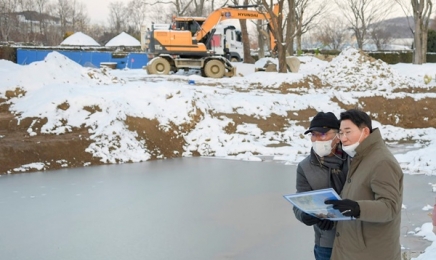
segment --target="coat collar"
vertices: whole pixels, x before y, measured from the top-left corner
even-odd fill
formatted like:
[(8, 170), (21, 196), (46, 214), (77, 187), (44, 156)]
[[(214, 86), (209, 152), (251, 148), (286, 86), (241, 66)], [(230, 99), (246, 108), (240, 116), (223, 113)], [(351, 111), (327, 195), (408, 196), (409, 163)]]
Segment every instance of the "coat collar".
[(370, 149), (369, 148), (375, 144), (380, 143), (384, 143), (379, 129), (377, 128), (375, 128), (371, 134), (359, 144), (359, 145), (356, 149), (356, 155), (353, 159), (361, 157), (367, 155), (370, 151)]

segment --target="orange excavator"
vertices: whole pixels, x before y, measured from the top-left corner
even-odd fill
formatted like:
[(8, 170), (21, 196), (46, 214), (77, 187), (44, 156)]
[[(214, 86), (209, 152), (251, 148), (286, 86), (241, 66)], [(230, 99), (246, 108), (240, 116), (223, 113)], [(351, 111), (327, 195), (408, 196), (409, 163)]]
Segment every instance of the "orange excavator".
[[(230, 6), (217, 9), (210, 14), (201, 24), (197, 23), (191, 23), (189, 28), (177, 28), (177, 26), (172, 27), (167, 30), (152, 30), (150, 37), (150, 41), (148, 55), (152, 58), (148, 63), (146, 67), (148, 74), (155, 74), (166, 75), (179, 70), (200, 69), (202, 76), (214, 78), (221, 78), (225, 76), (231, 77), (236, 74), (236, 68), (232, 66), (231, 62), (223, 56), (217, 55), (209, 48), (214, 32), (213, 28), (222, 21), (230, 19), (259, 19), (267, 21), (270, 32), (270, 45), (271, 51), (275, 49), (276, 42), (271, 30), (271, 17), (268, 12), (255, 10), (241, 9), (248, 7), (259, 7), (257, 6)], [(279, 11), (278, 5), (274, 5), (273, 13), (277, 16)]]

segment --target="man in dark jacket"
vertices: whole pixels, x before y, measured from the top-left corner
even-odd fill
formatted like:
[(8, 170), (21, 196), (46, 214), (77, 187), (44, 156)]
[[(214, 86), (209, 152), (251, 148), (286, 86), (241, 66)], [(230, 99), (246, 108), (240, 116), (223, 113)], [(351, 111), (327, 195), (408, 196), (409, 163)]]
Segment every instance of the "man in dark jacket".
[(396, 159), (387, 148), (381, 136), (379, 129), (372, 129), (371, 118), (361, 110), (352, 109), (341, 113), (339, 135), (345, 152), (350, 156), (349, 163), (349, 170), (346, 183), (341, 194), (342, 200), (332, 201), (326, 201), (326, 204), (332, 204), (334, 208), (340, 210), (343, 215), (357, 218), (354, 220), (337, 222), (337, 231), (331, 260), (368, 260), (401, 260), (400, 234), (401, 212), (403, 193), (403, 173)]
[[(312, 148), (309, 156), (299, 163), (297, 169), (296, 185), (297, 193), (328, 188), (333, 188), (340, 195), (346, 179), (347, 169), (346, 161), (348, 157), (341, 151), (339, 138), (337, 136), (339, 128), (339, 121), (333, 113), (329, 112), (320, 112), (311, 120), (310, 127), (304, 134), (309, 134), (312, 142)], [(329, 260), (331, 255), (335, 235), (334, 222), (326, 219), (320, 219), (303, 212), (294, 206), (294, 212), (297, 219), (307, 225), (314, 227), (315, 235), (315, 241), (314, 252), (316, 260)]]

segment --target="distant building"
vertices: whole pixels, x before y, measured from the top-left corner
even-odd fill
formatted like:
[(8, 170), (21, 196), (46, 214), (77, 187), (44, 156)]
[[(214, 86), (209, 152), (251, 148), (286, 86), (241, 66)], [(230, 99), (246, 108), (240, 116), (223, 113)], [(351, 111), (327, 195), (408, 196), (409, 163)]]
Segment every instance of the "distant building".
[(48, 36), (48, 34), (59, 34), (59, 29), (61, 25), (60, 19), (46, 14), (42, 14), (35, 11), (21, 11), (23, 12), (0, 13), (0, 25), (2, 29), (2, 34), (0, 34), (0, 41), (33, 43), (40, 43), (48, 41), (56, 37)]

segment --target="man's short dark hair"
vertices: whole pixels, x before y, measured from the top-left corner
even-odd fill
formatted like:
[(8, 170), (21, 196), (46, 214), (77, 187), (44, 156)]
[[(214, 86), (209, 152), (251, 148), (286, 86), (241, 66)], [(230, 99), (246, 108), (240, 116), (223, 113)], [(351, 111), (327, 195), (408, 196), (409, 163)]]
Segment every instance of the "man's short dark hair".
[(340, 114), (340, 121), (346, 120), (350, 120), (352, 122), (358, 127), (361, 129), (367, 126), (372, 134), (372, 123), (371, 119), (368, 114), (358, 109), (350, 109)]

